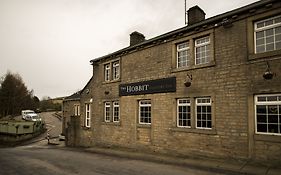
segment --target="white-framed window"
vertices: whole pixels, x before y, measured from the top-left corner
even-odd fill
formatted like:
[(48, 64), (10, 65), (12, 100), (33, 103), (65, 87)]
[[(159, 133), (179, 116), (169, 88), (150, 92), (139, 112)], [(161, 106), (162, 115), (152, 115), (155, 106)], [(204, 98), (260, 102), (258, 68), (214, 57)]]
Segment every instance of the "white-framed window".
[(212, 117), (211, 102), (211, 98), (209, 97), (206, 97), (202, 98), (196, 98), (196, 128), (203, 129), (211, 129), (212, 127)]
[(110, 69), (110, 64), (105, 64), (104, 67), (104, 75), (105, 81), (110, 81), (110, 71), (111, 67)]
[(255, 98), (255, 123), (256, 133), (260, 134), (281, 135), (281, 94), (271, 94), (267, 95), (256, 95)]
[(113, 104), (113, 122), (119, 122), (119, 114), (120, 116), (119, 110), (120, 110), (119, 106), (119, 102), (118, 101), (114, 101)]
[(185, 67), (189, 65), (190, 63), (189, 45), (189, 44), (188, 40), (187, 42), (182, 42), (184, 43), (177, 44), (177, 68)]
[(151, 100), (140, 100), (139, 103), (139, 124), (151, 124)]
[(190, 103), (190, 99), (186, 98), (182, 99), (177, 99), (177, 126), (180, 127), (191, 127), (191, 112)]
[(104, 105), (104, 118), (105, 122), (110, 122), (110, 113), (111, 103), (109, 102), (105, 102)]
[(118, 80), (120, 77), (120, 66), (119, 61), (115, 61), (117, 62), (113, 62), (112, 68), (113, 72), (113, 80)]
[(210, 47), (210, 37), (208, 36), (201, 38), (195, 40), (195, 63), (196, 65), (208, 63), (210, 62), (210, 54), (211, 56)]
[(74, 107), (74, 116), (80, 116), (80, 105), (79, 104), (75, 104)]
[(265, 52), (270, 51), (281, 49), (281, 16), (277, 16), (263, 20), (255, 22), (254, 26), (255, 30), (254, 34), (255, 36), (255, 53), (261, 53)]
[(90, 103), (86, 103), (85, 106), (85, 125), (86, 127), (90, 127), (91, 125), (91, 104)]

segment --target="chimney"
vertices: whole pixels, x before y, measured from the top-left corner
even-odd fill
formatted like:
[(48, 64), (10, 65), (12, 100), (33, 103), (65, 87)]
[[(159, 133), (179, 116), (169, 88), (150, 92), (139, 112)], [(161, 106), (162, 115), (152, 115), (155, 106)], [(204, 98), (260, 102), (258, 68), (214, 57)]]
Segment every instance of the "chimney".
[(205, 13), (200, 7), (196, 5), (197, 6), (194, 6), (188, 9), (187, 13), (188, 15), (188, 25), (192, 25), (194, 24), (202, 21), (205, 20)]
[(145, 36), (142, 34), (136, 31), (130, 34), (130, 46), (132, 46), (140, 43), (144, 41), (145, 41)]

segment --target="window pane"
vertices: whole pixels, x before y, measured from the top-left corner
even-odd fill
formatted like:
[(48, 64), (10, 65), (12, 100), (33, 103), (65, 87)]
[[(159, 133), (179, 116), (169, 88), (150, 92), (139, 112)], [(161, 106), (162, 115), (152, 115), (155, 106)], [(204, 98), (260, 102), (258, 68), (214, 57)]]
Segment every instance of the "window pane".
[(273, 24), (273, 20), (267, 20), (269, 21), (265, 21), (265, 26), (272, 25)]
[(275, 30), (275, 34), (281, 34), (281, 27), (276, 27)]
[(281, 49), (281, 42), (277, 42), (279, 43), (276, 43), (276, 49)]
[(278, 124), (278, 115), (268, 115), (268, 123), (273, 123)]
[(273, 29), (269, 29), (265, 31), (265, 35), (268, 36), (272, 36), (273, 34)]
[(268, 132), (271, 133), (279, 133), (278, 130), (278, 125), (276, 124), (269, 124), (268, 127)]
[(266, 101), (266, 97), (258, 97), (258, 99), (257, 97), (258, 101)]
[(264, 31), (260, 31), (262, 32), (258, 32), (257, 31), (256, 36), (257, 39), (264, 38)]
[(272, 36), (268, 37), (266, 37), (266, 43), (273, 43), (274, 41), (274, 37)]
[(260, 38), (262, 39), (258, 39), (257, 38), (256, 45), (260, 46), (258, 45), (264, 45), (265, 43), (264, 38)]
[(200, 107), (202, 108), (202, 113), (208, 112), (207, 111), (207, 107), (205, 106)]
[(281, 34), (277, 34), (279, 35), (276, 35), (275, 39), (276, 43), (281, 41)]
[(206, 128), (207, 127), (207, 123), (204, 121), (202, 121), (202, 126), (200, 126)]
[(202, 114), (201, 120), (206, 120), (207, 118), (208, 117), (204, 114)]
[(257, 124), (257, 131), (260, 132), (267, 132), (267, 124)]
[(268, 108), (268, 114), (278, 114), (278, 106), (276, 105), (269, 105)]
[(211, 120), (211, 114), (207, 114), (207, 120)]
[(207, 121), (207, 126), (208, 128), (212, 128), (212, 125), (211, 121)]
[(265, 45), (260, 45), (262, 46), (257, 46), (256, 51), (258, 53), (265, 52)]
[(257, 28), (265, 27), (264, 26), (264, 22), (261, 22), (257, 23)]
[(266, 114), (267, 113), (266, 108), (266, 106), (264, 105), (258, 105), (257, 108), (257, 113), (260, 114)]
[(273, 43), (271, 44), (267, 44), (266, 47), (266, 51), (269, 51), (274, 50), (274, 44)]
[(281, 23), (281, 17), (279, 17), (274, 20), (276, 24), (277, 23)]
[(257, 115), (257, 122), (260, 123), (267, 123), (267, 119), (266, 115)]

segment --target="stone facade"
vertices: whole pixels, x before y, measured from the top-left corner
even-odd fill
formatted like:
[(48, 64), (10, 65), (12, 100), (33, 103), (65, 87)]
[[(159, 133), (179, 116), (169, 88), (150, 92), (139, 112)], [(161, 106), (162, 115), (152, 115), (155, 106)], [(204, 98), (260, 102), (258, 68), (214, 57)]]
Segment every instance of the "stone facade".
[[(254, 25), (257, 20), (261, 20), (280, 15), (281, 2), (273, 0), (265, 0), (197, 23), (160, 36), (130, 47), (91, 61), (93, 65), (93, 80), (81, 91), (80, 104), (81, 108), (80, 119), (80, 127), (77, 132), (76, 146), (92, 146), (96, 145), (115, 146), (182, 156), (205, 156), (219, 158), (252, 159), (274, 163), (280, 163), (281, 149), (281, 133), (273, 134), (256, 133), (255, 96), (263, 94), (275, 94), (281, 99), (281, 49), (255, 54), (254, 33)], [(156, 93), (146, 93), (138, 95), (119, 96), (119, 85), (157, 80), (169, 77), (176, 77), (176, 92)], [(198, 111), (197, 100), (208, 96), (210, 100), (211, 127), (199, 128), (197, 115)], [(209, 62), (202, 64), (196, 64), (194, 57), (196, 40), (206, 36), (209, 40)], [(188, 99), (190, 108), (190, 125), (186, 127), (179, 127), (178, 114), (178, 99)], [(189, 65), (185, 67), (177, 68), (177, 44), (189, 41), (190, 60)], [(140, 122), (140, 109), (139, 105), (141, 100), (151, 100), (151, 124), (144, 124)], [(119, 121), (114, 121), (113, 103), (119, 101)], [(263, 76), (269, 65), (274, 77), (266, 81)], [(117, 61), (120, 66), (120, 73), (114, 81), (114, 66)], [(107, 121), (106, 116), (105, 102), (109, 104), (109, 116)], [(86, 126), (86, 112), (90, 113), (90, 125)], [(109, 81), (105, 81), (107, 65), (110, 69), (109, 74)], [(184, 86), (186, 81), (192, 82), (189, 87)], [(87, 104), (90, 104), (90, 110), (87, 111)], [(281, 106), (280, 109), (279, 118), (281, 121)]]

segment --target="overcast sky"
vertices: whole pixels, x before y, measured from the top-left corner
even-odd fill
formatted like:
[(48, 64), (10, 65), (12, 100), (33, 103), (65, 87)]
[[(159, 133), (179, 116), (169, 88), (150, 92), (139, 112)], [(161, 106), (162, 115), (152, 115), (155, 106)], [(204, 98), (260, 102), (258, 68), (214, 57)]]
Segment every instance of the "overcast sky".
[[(67, 96), (83, 88), (90, 78), (92, 74), (92, 68), (89, 62), (92, 59), (105, 55), (123, 48), (129, 46), (129, 34), (135, 31), (141, 32), (149, 39), (184, 26), (184, 0), (0, 0), (0, 77), (6, 74), (8, 70), (14, 73), (19, 73), (29, 90), (33, 89), (35, 95), (41, 98), (44, 96), (56, 97)], [(207, 18), (226, 12), (251, 3), (256, 2), (256, 0), (187, 0), (187, 6), (191, 7), (198, 4), (205, 12)]]

